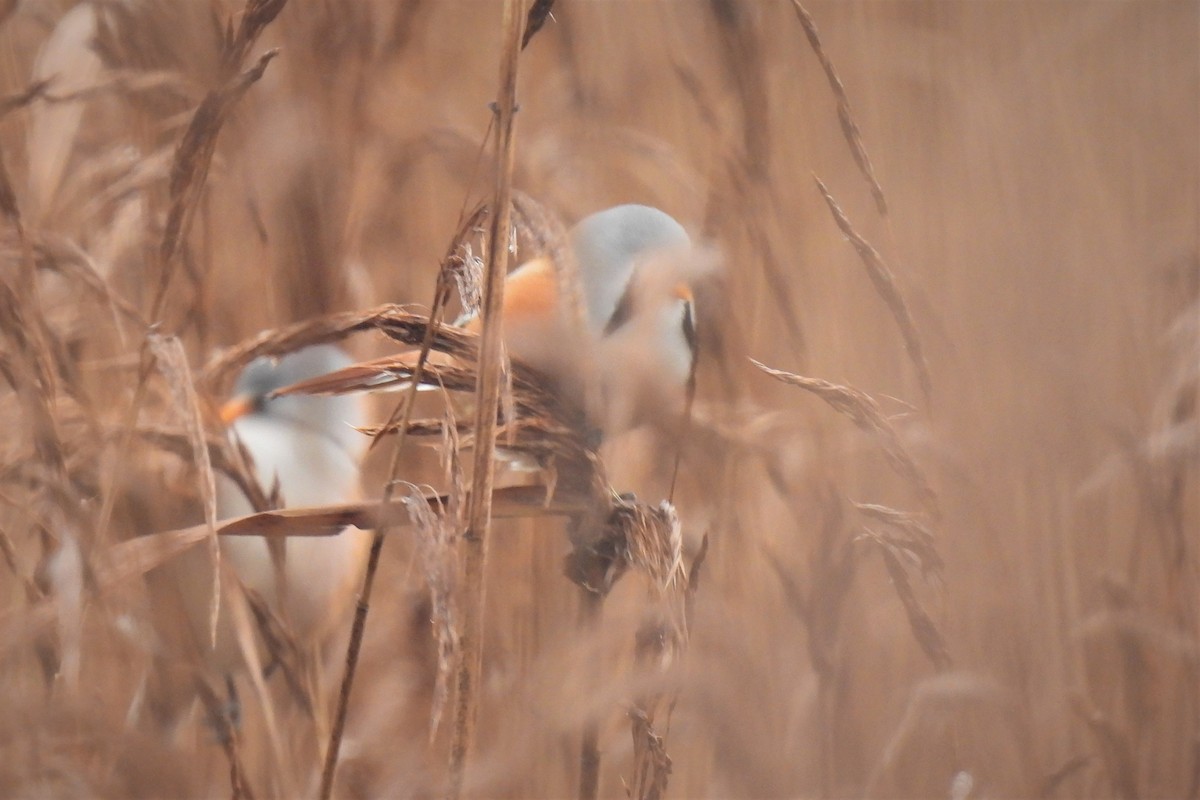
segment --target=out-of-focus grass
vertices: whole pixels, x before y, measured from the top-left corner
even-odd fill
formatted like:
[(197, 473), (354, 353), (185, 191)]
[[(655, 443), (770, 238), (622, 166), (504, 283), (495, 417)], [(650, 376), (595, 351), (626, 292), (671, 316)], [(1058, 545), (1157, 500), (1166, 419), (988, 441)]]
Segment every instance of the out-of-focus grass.
[[(695, 432), (676, 497), (690, 554), (706, 532), (710, 543), (666, 747), (673, 760), (670, 796), (1195, 796), (1200, 749), (1197, 613), (1197, 345), (1200, 256), (1200, 70), (1194, 58), (1200, 13), (1194, 3), (807, 3), (847, 90), (890, 209), (882, 218), (843, 138), (827, 80), (789, 3), (563, 2), (523, 55), (515, 184), (569, 220), (619, 201), (654, 203), (715, 240), (727, 255), (722, 287), (700, 296), (705, 347)], [(113, 543), (203, 519), (189, 463), (120, 438), (137, 385), (142, 322), (154, 305), (173, 154), (197, 104), (220, 83), (220, 36), (207, 3), (128, 2), (87, 7), (61, 2), (17, 6), (0, 26), (0, 91), (10, 95), (53, 75), (45, 92), (0, 121), (0, 147), (23, 230), (3, 221), (0, 323), (0, 582), (6, 638), (0, 649), (0, 794), (184, 796), (227, 793), (228, 764), (197, 714), (169, 736), (154, 725), (152, 601), (136, 577), (96, 591)], [(498, 7), (422, 2), (287, 5), (246, 58), (282, 49), (226, 120), (160, 319), (181, 338), (193, 365), (264, 328), (383, 302), (426, 303), (459, 215), (488, 193), (492, 154), (481, 154), (499, 61)], [(560, 571), (567, 543), (558, 525), (499, 522), (492, 544), (480, 738), (467, 792), (491, 796), (561, 796), (573, 793), (583, 719), (599, 721), (602, 795), (620, 795), (634, 762), (625, 708), (647, 686), (632, 654), (644, 589), (631, 579), (618, 587), (594, 636), (576, 631), (576, 592)], [(444, 773), (445, 726), (430, 740), (428, 725), (437, 654), (414, 544), (396, 536), (385, 549), (349, 720), (338, 792), (349, 797), (435, 793)], [(891, 469), (878, 441), (813, 396), (752, 370), (746, 358), (870, 393), (936, 492), (941, 519), (923, 518), (945, 563), (939, 579), (902, 560), (912, 597), (944, 638), (950, 665), (938, 670), (922, 649), (875, 535), (900, 535), (854, 502), (921, 512), (921, 496)], [(273, 754), (249, 690), (239, 747), (257, 797), (314, 791), (310, 725), (272, 680), (289, 724), (283, 764)], [(811, 180), (814, 172), (892, 270), (924, 346), (933, 388), (927, 404), (901, 331)], [(654, 447), (633, 437), (610, 448), (614, 482), (652, 501), (666, 492)], [(141, 421), (177, 422), (167, 383), (150, 376)], [(413, 447), (408, 480), (437, 480), (436, 460)], [(359, 337), (358, 355), (387, 353), (383, 338)], [(368, 464), (366, 489), (379, 494), (381, 465)], [(112, 524), (99, 524), (110, 486), (115, 502)], [(219, 20), (241, 13), (238, 3), (216, 3)], [(59, 614), (36, 630), (49, 597)], [(344, 642), (334, 641), (328, 663), (338, 669)]]

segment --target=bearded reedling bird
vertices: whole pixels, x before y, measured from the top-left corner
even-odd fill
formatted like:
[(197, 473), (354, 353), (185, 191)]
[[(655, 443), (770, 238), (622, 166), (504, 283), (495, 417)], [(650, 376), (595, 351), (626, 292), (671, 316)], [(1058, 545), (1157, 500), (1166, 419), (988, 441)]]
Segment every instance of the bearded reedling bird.
[[(568, 250), (577, 270), (580, 310), (572, 308), (568, 268), (543, 255), (520, 266), (507, 275), (502, 313), (502, 337), (510, 357), (537, 371), (549, 381), (552, 390), (583, 408), (591, 426), (610, 436), (647, 422), (672, 423), (684, 410), (696, 356), (695, 312), (690, 284), (702, 271), (686, 230), (668, 214), (649, 206), (629, 204), (614, 207), (585, 217), (568, 233)], [(411, 353), (373, 361), (289, 388), (287, 392), (340, 393), (405, 385), (407, 370), (414, 363)], [(469, 313), (457, 323), (476, 333), (482, 329), (481, 318)]]
[[(352, 362), (341, 349), (321, 344), (276, 359), (260, 358), (248, 365), (237, 380), (232, 398), (221, 408), (221, 417), (252, 458), (257, 479), (267, 494), (277, 487), (283, 506), (315, 506), (350, 502), (359, 498), (359, 462), (369, 440), (355, 429), (367, 423), (362, 397), (269, 396), (276, 389), (349, 366)], [(281, 576), (265, 538), (252, 536), (222, 537), (220, 557), (248, 589), (263, 597), (303, 650), (313, 653), (347, 611), (357, 592), (370, 548), (371, 532), (348, 528), (333, 536), (291, 537), (284, 540)], [(210, 635), (210, 603), (213, 584), (212, 564), (204, 548), (192, 548), (173, 564), (171, 577), (179, 591), (193, 641), (207, 672), (226, 677), (243, 668), (244, 660), (228, 601), (221, 602), (214, 645)], [(218, 475), (218, 516), (225, 519), (254, 512), (250, 502), (233, 482)]]
[[(689, 236), (676, 220), (656, 208), (633, 204), (614, 207), (585, 217), (569, 232), (568, 241), (577, 272), (584, 327), (582, 339), (574, 335), (569, 283), (549, 256), (525, 263), (507, 275), (502, 313), (503, 339), (511, 356), (549, 377), (559, 391), (581, 403), (592, 424), (611, 435), (648, 421), (663, 421), (663, 414), (680, 412), (696, 357), (695, 314), (687, 259), (693, 253)], [(473, 315), (464, 323), (468, 330), (482, 331), (482, 320)]]

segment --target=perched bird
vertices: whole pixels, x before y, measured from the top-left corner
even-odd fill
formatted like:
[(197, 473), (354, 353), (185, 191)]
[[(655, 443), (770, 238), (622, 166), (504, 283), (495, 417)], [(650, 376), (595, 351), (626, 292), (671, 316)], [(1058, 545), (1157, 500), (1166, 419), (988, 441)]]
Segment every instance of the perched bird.
[[(585, 217), (567, 235), (578, 281), (583, 319), (572, 309), (568, 268), (542, 256), (524, 264), (506, 276), (501, 332), (510, 356), (552, 379), (557, 389), (583, 406), (592, 424), (610, 434), (681, 411), (684, 394), (696, 357), (695, 314), (690, 282), (697, 276), (689, 258), (695, 254), (686, 230), (668, 214), (649, 206), (629, 204), (614, 207)], [(473, 315), (462, 322), (470, 330), (481, 331), (481, 320)], [(580, 321), (585, 330), (576, 333)]]
[[(695, 310), (690, 286), (705, 267), (684, 228), (668, 214), (652, 207), (631, 204), (614, 207), (585, 217), (568, 233), (567, 252), (574, 265), (558, 264), (547, 254), (525, 263), (507, 275), (502, 310), (502, 336), (509, 356), (544, 375), (553, 391), (584, 409), (590, 425), (607, 436), (647, 422), (673, 423), (683, 411), (696, 357)], [(289, 388), (288, 392), (335, 393), (402, 386), (414, 358), (408, 353), (373, 361)], [(472, 313), (457, 322), (474, 333), (482, 330), (482, 320)], [(574, 300), (572, 270), (577, 279), (578, 298)]]
[[(260, 358), (246, 367), (236, 383), (233, 396), (221, 409), (222, 420), (251, 457), (258, 482), (267, 493), (277, 491), (284, 506), (311, 506), (351, 502), (359, 497), (359, 461), (369, 440), (353, 428), (367, 423), (361, 397), (268, 396), (278, 388), (346, 367), (353, 362), (337, 347), (321, 344), (276, 359)], [(313, 652), (347, 611), (357, 591), (370, 548), (371, 532), (348, 528), (334, 536), (285, 538), (281, 566), (277, 567), (265, 538), (246, 536), (222, 538), (219, 555), (246, 587), (263, 598), (303, 650)], [(182, 606), (192, 644), (210, 678), (229, 676), (243, 667), (244, 660), (228, 600), (221, 603), (214, 645), (210, 633), (210, 604), (213, 585), (212, 562), (204, 548), (193, 548), (171, 563), (167, 578)], [(242, 492), (230, 479), (218, 475), (217, 492), (218, 515), (222, 518), (241, 516), (255, 510)]]

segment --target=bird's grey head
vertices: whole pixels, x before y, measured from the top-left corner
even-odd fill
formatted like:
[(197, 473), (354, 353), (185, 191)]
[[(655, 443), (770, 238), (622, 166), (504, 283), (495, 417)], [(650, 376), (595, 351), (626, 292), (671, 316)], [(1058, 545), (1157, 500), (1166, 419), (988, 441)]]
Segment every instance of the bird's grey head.
[(572, 230), (570, 235), (573, 252), (578, 266), (590, 324), (597, 332), (605, 327), (620, 301), (639, 258), (655, 251), (691, 245), (688, 234), (679, 223), (663, 211), (644, 205), (628, 204), (614, 207), (585, 217)]
[(247, 365), (235, 383), (233, 403), (238, 403), (246, 415), (288, 423), (331, 438), (351, 454), (358, 455), (368, 442), (367, 437), (352, 428), (366, 425), (365, 414), (359, 398), (348, 396), (323, 396), (289, 395), (281, 397), (270, 397), (272, 392), (298, 382), (323, 375), (349, 366), (354, 362), (339, 348), (332, 345), (317, 345), (291, 353), (279, 358), (261, 357)]

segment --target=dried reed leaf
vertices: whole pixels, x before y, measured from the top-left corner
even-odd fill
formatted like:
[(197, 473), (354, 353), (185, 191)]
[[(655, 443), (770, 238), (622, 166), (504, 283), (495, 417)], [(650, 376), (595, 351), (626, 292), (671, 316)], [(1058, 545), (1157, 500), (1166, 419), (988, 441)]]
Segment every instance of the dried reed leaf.
[(877, 250), (856, 231), (823, 182), (814, 175), (815, 181), (839, 228), (853, 245), (866, 269), (876, 291), (887, 306), (901, 331), (905, 344), (906, 351), (916, 371), (926, 403), (930, 404), (932, 396), (932, 383), (929, 373), (929, 368), (915, 323), (904, 299), (898, 288), (893, 274)]
[(529, 44), (534, 35), (538, 33), (544, 25), (547, 19), (553, 19), (552, 12), (555, 0), (534, 0), (529, 8), (524, 32), (521, 43), (521, 49), (524, 50)]
[(810, 45), (820, 63), (837, 101), (838, 117), (844, 137), (851, 150), (855, 162), (863, 176), (869, 182), (876, 207), (882, 217), (888, 215), (888, 207), (884, 193), (878, 180), (862, 139), (862, 135), (854, 118), (848, 96), (844, 86), (823, 46), (815, 21), (799, 0), (791, 0)]
[[(169, 181), (169, 204), (167, 218), (158, 253), (160, 276), (150, 318), (158, 318), (174, 270), (178, 253), (189, 232), (194, 214), (200, 199), (215, 149), (217, 136), (234, 104), (263, 74), (268, 63), (278, 54), (278, 50), (270, 50), (262, 55), (256, 64), (231, 79), (223, 86), (209, 93), (196, 110), (176, 150)], [(277, 11), (284, 3), (280, 0), (248, 0), (247, 17), (253, 7), (261, 12), (256, 20), (263, 16), (263, 9)], [(244, 18), (239, 33), (250, 30), (250, 23)]]
[(267, 25), (274, 20), (286, 4), (287, 0), (247, 0), (236, 34), (228, 42), (223, 55), (223, 69), (227, 78), (231, 77), (240, 67), (249, 51)]
[(922, 650), (938, 670), (943, 671), (949, 669), (952, 664), (944, 639), (930, 616), (921, 604), (913, 590), (906, 571), (897, 553), (898, 548), (885, 538), (868, 530), (868, 536), (878, 547), (891, 580), (907, 616), (911, 630)]
[[(404, 344), (417, 346), (423, 341), (429, 322), (427, 317), (400, 305), (386, 304), (366, 311), (338, 313), (303, 321), (278, 329), (268, 330), (223, 351), (208, 362), (203, 371), (204, 383), (215, 388), (223, 386), (249, 362), (260, 356), (279, 356), (314, 344), (338, 341), (353, 333), (375, 329)], [(473, 363), (477, 336), (450, 326), (438, 326), (433, 338), (434, 349), (454, 356), (465, 356)]]
[(816, 395), (838, 412), (850, 418), (860, 429), (876, 438), (880, 443), (888, 462), (896, 472), (916, 489), (923, 505), (935, 520), (940, 518), (940, 511), (935, 494), (915, 462), (904, 449), (896, 432), (884, 416), (877, 402), (867, 394), (852, 387), (836, 384), (820, 379), (810, 378), (771, 368), (751, 358), (751, 363), (766, 374), (790, 385), (797, 386)]

